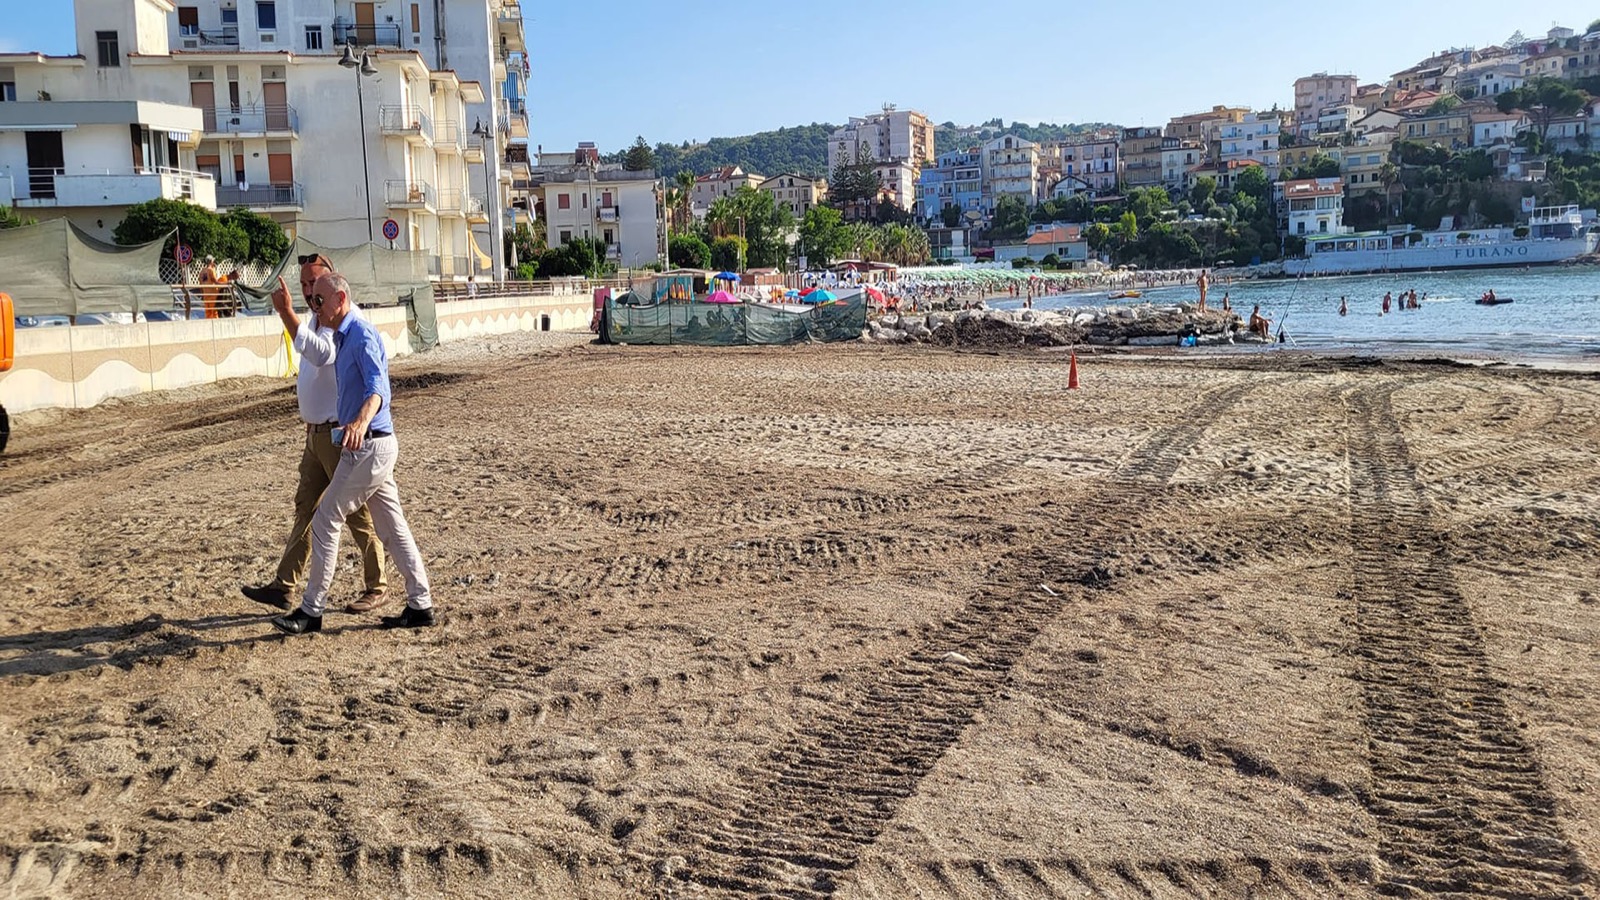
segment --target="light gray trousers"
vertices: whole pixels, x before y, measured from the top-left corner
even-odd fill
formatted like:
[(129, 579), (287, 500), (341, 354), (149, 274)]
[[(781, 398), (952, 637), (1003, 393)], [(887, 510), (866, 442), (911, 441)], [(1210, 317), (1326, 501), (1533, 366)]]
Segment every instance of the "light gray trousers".
[[(431, 590), (425, 566), (402, 510), (393, 472), (398, 456), (398, 440), (392, 435), (366, 441), (358, 452), (341, 451), (338, 466), (317, 507), (310, 526), (311, 558), (302, 609), (307, 615), (322, 616), (334, 576), (342, 527), (346, 519), (364, 504), (369, 508), (374, 528), (404, 580), (408, 607), (419, 610), (432, 608)], [(329, 440), (329, 435), (317, 434), (312, 438)]]

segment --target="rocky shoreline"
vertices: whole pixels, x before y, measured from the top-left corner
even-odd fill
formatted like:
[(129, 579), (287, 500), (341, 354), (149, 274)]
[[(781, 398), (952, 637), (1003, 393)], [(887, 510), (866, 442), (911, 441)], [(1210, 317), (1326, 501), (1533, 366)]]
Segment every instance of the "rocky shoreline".
[(1246, 332), (1240, 316), (1232, 311), (1209, 310), (1202, 312), (1192, 304), (1165, 306), (1141, 305), (1047, 311), (981, 309), (919, 314), (889, 314), (869, 321), (862, 340), (879, 343), (925, 343), (953, 347), (1009, 347), (1092, 346), (1177, 347), (1193, 336), (1196, 346), (1265, 341)]

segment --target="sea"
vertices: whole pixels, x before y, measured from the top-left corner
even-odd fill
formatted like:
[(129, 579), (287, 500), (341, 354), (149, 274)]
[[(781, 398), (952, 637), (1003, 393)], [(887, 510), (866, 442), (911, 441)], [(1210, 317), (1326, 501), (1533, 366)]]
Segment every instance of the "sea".
[[(1533, 269), (1496, 269), (1243, 281), (1213, 284), (1208, 293), (1208, 306), (1218, 309), (1226, 292), (1234, 309), (1245, 319), (1256, 304), (1272, 322), (1274, 337), (1282, 326), (1286, 346), (1332, 352), (1415, 353), (1474, 356), (1521, 356), (1600, 360), (1600, 267), (1558, 267)], [(1147, 289), (1138, 301), (1107, 299), (1107, 291), (1036, 298), (1035, 309), (1054, 310), (1134, 304), (1173, 305), (1199, 299), (1195, 285)], [(1380, 314), (1384, 292), (1398, 296), (1415, 289), (1422, 308), (1401, 311), (1397, 301), (1388, 315)], [(1512, 302), (1495, 306), (1478, 305), (1475, 301), (1490, 289)], [(994, 308), (1021, 309), (1021, 300), (990, 301)], [(1348, 301), (1348, 316), (1339, 316), (1341, 296)]]

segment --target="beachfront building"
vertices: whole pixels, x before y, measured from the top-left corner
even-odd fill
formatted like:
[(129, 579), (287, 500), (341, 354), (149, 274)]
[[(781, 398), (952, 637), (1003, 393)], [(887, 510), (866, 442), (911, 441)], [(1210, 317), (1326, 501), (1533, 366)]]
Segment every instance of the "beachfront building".
[(1347, 196), (1353, 197), (1369, 193), (1385, 192), (1388, 188), (1382, 177), (1385, 164), (1390, 162), (1396, 133), (1392, 130), (1370, 134), (1354, 146), (1341, 148), (1341, 175), (1345, 183)]
[(813, 178), (793, 173), (783, 173), (763, 180), (757, 185), (757, 189), (772, 194), (777, 207), (786, 209), (797, 218), (802, 218), (809, 209), (820, 204), (826, 195), (827, 183), (825, 179)]
[[(462, 127), (472, 107), (486, 108), (484, 86), (428, 64), (421, 49), (401, 49), (403, 31), (339, 27), (333, 0), (279, 0), (245, 5), (215, 0), (180, 6), (166, 0), (78, 0), (74, 7), (81, 56), (61, 60), (21, 54), (0, 58), (17, 82), (37, 83), (34, 96), (54, 100), (143, 101), (195, 108), (201, 121), (167, 146), (166, 161), (175, 159), (211, 184), (217, 206), (245, 206), (278, 221), (289, 231), (328, 246), (349, 246), (380, 239), (379, 228), (387, 217), (400, 225), (395, 247), (425, 252), (436, 275), (466, 277), (474, 260), (497, 258), (502, 241), (481, 239), (474, 248), (469, 229), (476, 226), (487, 236), (504, 197), (495, 165), (501, 156), (491, 137), (490, 158)], [(458, 36), (469, 30), (464, 22), (439, 31), (419, 18), (433, 54), (452, 46), (461, 60), (474, 53)], [(478, 0), (487, 27), (491, 9), (506, 9), (505, 0)], [(491, 158), (487, 174), (472, 182), (472, 160), (480, 171)], [(70, 129), (33, 128), (33, 133), (62, 135)], [(339, 65), (348, 45), (355, 68)], [(103, 237), (117, 224), (101, 216)], [(486, 37), (481, 47), (487, 68), (490, 51)], [(147, 152), (136, 165), (163, 158)]]
[(1121, 152), (1123, 179), (1129, 188), (1145, 187), (1163, 184), (1165, 172), (1163, 154), (1164, 143), (1166, 139), (1162, 128), (1141, 126), (1122, 129)]
[(40, 220), (64, 218), (106, 242), (130, 205), (160, 198), (185, 201), (216, 210), (216, 180), (197, 169), (195, 150), (204, 124), (201, 111), (185, 104), (108, 98), (99, 89), (98, 69), (111, 69), (104, 80), (121, 81), (128, 63), (127, 52), (140, 46), (121, 44), (115, 20), (102, 20), (97, 30), (117, 36), (86, 56), (50, 57), (34, 54), (10, 54), (0, 57), (0, 88), (5, 102), (0, 102), (0, 206), (15, 206), (23, 215)]
[(934, 126), (923, 113), (912, 110), (900, 110), (888, 103), (877, 113), (862, 117), (851, 117), (848, 123), (832, 133), (828, 146), (829, 172), (836, 172), (841, 166), (854, 164), (860, 159), (872, 159), (885, 184), (885, 197), (909, 212), (915, 205), (917, 184), (922, 168), (934, 162)]
[(986, 213), (991, 213), (1000, 200), (1008, 197), (1021, 201), (1024, 206), (1032, 206), (1038, 203), (1038, 174), (1040, 163), (1040, 145), (1014, 135), (1004, 135), (986, 142), (983, 147), (983, 207)]
[(1346, 231), (1343, 225), (1344, 181), (1339, 177), (1293, 180), (1283, 184), (1283, 196), (1288, 208), (1288, 232), (1296, 236), (1339, 234)]
[(1303, 138), (1309, 138), (1318, 133), (1319, 121), (1324, 110), (1349, 103), (1353, 97), (1358, 81), (1353, 75), (1331, 75), (1325, 72), (1321, 72), (1297, 79), (1294, 83), (1296, 132)]
[(638, 268), (660, 260), (661, 224), (655, 171), (628, 171), (615, 163), (601, 163), (591, 145), (574, 154), (540, 154), (539, 165), (532, 168), (531, 191), (538, 217), (545, 223), (548, 244), (558, 247), (575, 238), (599, 239), (605, 246), (606, 259), (621, 267)]
[(1262, 166), (1270, 179), (1276, 179), (1280, 163), (1280, 151), (1279, 146), (1282, 121), (1278, 115), (1270, 113), (1257, 114), (1252, 113), (1245, 116), (1239, 121), (1222, 124), (1219, 129), (1220, 150), (1217, 158), (1221, 163), (1254, 161)]
[(711, 206), (717, 199), (734, 194), (740, 187), (745, 186), (755, 189), (766, 179), (762, 176), (744, 171), (739, 165), (725, 165), (715, 170), (697, 176), (691, 195), (691, 208), (696, 218), (703, 218)]
[(960, 213), (964, 222), (971, 222), (984, 216), (984, 157), (982, 149), (976, 148), (940, 155), (933, 166), (922, 169), (917, 186), (916, 215), (919, 221), (930, 223), (940, 221), (945, 206), (954, 206)]

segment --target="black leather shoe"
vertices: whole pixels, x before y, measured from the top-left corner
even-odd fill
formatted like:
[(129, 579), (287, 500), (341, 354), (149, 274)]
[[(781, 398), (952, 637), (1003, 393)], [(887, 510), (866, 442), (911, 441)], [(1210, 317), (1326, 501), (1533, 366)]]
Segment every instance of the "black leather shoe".
[(320, 632), (322, 628), (322, 616), (314, 617), (297, 608), (286, 615), (272, 618), (271, 624), (285, 633), (293, 635), (314, 632)]
[(257, 602), (287, 610), (290, 606), (287, 591), (268, 585), (262, 586), (245, 586), (241, 588), (242, 594), (248, 598)]
[(432, 608), (420, 610), (414, 609), (408, 606), (401, 615), (381, 618), (381, 627), (388, 629), (393, 628), (410, 628), (431, 627), (436, 624), (435, 614)]

